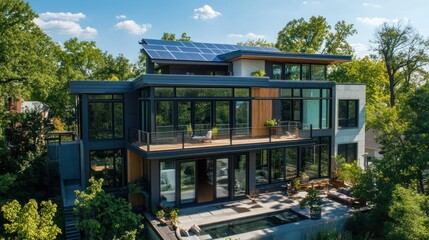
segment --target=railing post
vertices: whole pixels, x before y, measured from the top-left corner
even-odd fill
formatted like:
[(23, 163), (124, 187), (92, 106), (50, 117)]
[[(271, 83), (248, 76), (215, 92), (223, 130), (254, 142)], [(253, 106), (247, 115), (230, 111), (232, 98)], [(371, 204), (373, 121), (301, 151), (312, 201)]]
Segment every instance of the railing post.
[(272, 131), (272, 127), (267, 128), (269, 129), (269, 141), (271, 144)]
[(310, 138), (313, 138), (313, 133), (312, 135), (313, 128), (311, 123), (310, 126)]
[(182, 149), (186, 148), (185, 147), (185, 134), (183, 130), (182, 132)]
[(150, 151), (150, 133), (148, 132), (146, 132), (146, 136), (147, 146), (147, 151)]
[(230, 128), (230, 145), (232, 145), (232, 138), (233, 130), (234, 129)]
[(140, 146), (141, 140), (141, 133), (143, 133), (143, 131), (139, 130), (138, 131), (138, 143)]

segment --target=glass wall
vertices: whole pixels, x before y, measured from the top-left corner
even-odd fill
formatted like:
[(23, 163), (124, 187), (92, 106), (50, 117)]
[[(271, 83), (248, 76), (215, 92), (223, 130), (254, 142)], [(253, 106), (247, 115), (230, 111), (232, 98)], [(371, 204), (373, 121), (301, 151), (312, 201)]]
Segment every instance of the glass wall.
[(300, 80), (300, 64), (285, 64), (285, 80)]
[(173, 131), (173, 102), (171, 101), (157, 101), (156, 104), (156, 132), (169, 132)]
[(181, 185), (180, 186), (181, 196), (180, 198), (181, 204), (195, 202), (196, 198), (196, 184), (195, 186), (196, 180), (196, 168), (194, 160), (189, 162), (181, 162), (180, 165), (180, 181)]
[(89, 156), (89, 160), (91, 168), (90, 176), (96, 179), (104, 178), (103, 186), (112, 187), (119, 187), (125, 185), (124, 160), (124, 152), (120, 149), (115, 150), (102, 150), (90, 151)]
[(250, 102), (248, 101), (236, 101), (235, 104), (235, 110), (236, 128), (242, 128), (241, 131), (243, 131), (243, 135), (244, 133), (248, 134), (249, 129), (248, 129), (250, 126)]
[(216, 159), (216, 197), (219, 198), (224, 198), (229, 196), (229, 159), (227, 158), (223, 158), (219, 159)]
[(246, 170), (247, 170), (247, 156), (245, 155), (239, 155), (234, 158), (234, 197), (241, 196), (245, 195), (247, 191)]
[(216, 122), (215, 126), (218, 128), (219, 134), (227, 134), (230, 127), (230, 102), (228, 101), (216, 101), (215, 104), (216, 104), (215, 108), (215, 114)]
[(88, 105), (89, 109), (88, 117), (89, 119), (89, 139), (105, 139), (124, 138), (124, 115), (122, 95), (88, 95), (89, 101)]
[(189, 101), (179, 101), (178, 104), (178, 112), (177, 110), (178, 116), (178, 130), (185, 130), (190, 123), (191, 125), (191, 102)]
[(270, 166), (271, 178), (271, 182), (273, 183), (277, 182), (281, 182), (285, 180), (285, 175), (284, 177), (285, 170), (284, 165), (285, 167), (284, 160), (284, 154), (283, 148), (278, 148), (276, 149), (272, 149), (271, 152), (271, 162)]
[(269, 183), (269, 179), (268, 162), (269, 161), (268, 150), (261, 150), (256, 153), (256, 170), (255, 175), (256, 185), (265, 184)]
[(195, 131), (199, 134), (206, 134), (204, 133), (211, 129), (212, 123), (211, 125), (212, 119), (211, 101), (196, 101), (195, 104), (195, 108), (194, 113), (195, 111), (195, 115), (194, 117), (195, 121), (194, 126), (195, 124), (194, 131)]
[(312, 125), (313, 129), (323, 129), (330, 128), (331, 125), (330, 120), (331, 98), (330, 93), (330, 89), (280, 89), (280, 97), (283, 98), (280, 102), (280, 115), (282, 121), (298, 121), (303, 123), (306, 128)]
[(280, 80), (280, 79), (289, 80), (326, 80), (326, 65), (314, 64), (287, 63), (267, 62), (267, 69), (271, 69), (271, 72), (267, 72), (269, 73), (271, 79)]
[(161, 203), (166, 206), (174, 206), (175, 204), (176, 192), (176, 181), (175, 162), (173, 161), (161, 161), (160, 164), (160, 187)]
[(285, 149), (286, 157), (286, 178), (287, 180), (291, 180), (297, 177), (297, 166), (298, 148), (296, 147), (289, 147)]

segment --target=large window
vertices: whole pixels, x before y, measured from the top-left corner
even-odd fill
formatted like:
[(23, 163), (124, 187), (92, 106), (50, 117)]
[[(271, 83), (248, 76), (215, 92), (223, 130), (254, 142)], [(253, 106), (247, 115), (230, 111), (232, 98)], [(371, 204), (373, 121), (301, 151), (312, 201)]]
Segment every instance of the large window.
[(341, 127), (357, 127), (358, 125), (358, 100), (339, 100), (339, 114), (338, 112), (339, 119), (338, 126)]
[(247, 162), (247, 156), (245, 155), (238, 155), (240, 156), (235, 156), (234, 161), (234, 197), (241, 196), (245, 194), (246, 194), (247, 188), (246, 176)]
[(285, 88), (280, 90), (280, 97), (283, 98), (280, 102), (280, 115), (282, 121), (298, 121), (303, 123), (305, 128), (309, 128), (311, 123), (313, 129), (323, 129), (330, 128), (330, 110), (331, 100), (330, 89), (293, 89)]
[(269, 183), (269, 179), (268, 162), (269, 161), (268, 150), (261, 150), (256, 153), (256, 170), (255, 175), (256, 185), (265, 184)]
[(123, 102), (122, 95), (89, 95), (89, 138), (92, 139), (105, 139), (124, 138), (124, 115)]
[(267, 63), (267, 69), (271, 79), (280, 80), (322, 80), (322, 81), (326, 80), (326, 65), (314, 64), (285, 63)]
[(339, 155), (345, 158), (347, 163), (351, 163), (356, 160), (357, 160), (357, 143), (351, 143), (347, 144), (338, 144), (338, 155)]
[(156, 132), (169, 132), (173, 131), (173, 102), (171, 101), (158, 101), (156, 104)]
[(175, 162), (173, 161), (162, 161), (160, 164), (160, 189), (161, 203), (167, 206), (174, 206), (175, 204), (176, 192), (176, 181)]
[(91, 168), (91, 177), (98, 179), (103, 178), (104, 180), (103, 185), (110, 187), (119, 187), (125, 185), (124, 166), (124, 154), (123, 150), (119, 149), (117, 150), (104, 150), (90, 151), (89, 155), (89, 159)]

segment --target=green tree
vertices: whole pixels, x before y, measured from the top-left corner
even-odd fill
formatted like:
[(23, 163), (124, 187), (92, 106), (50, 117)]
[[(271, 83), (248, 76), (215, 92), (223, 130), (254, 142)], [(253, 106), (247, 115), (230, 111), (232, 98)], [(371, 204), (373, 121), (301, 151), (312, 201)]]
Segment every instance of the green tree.
[(253, 46), (268, 47), (275, 47), (275, 44), (268, 42), (264, 39), (259, 39), (255, 40), (248, 40), (244, 42), (238, 42), (237, 45), (249, 46)]
[(374, 60), (368, 57), (363, 58), (355, 58), (350, 62), (333, 66), (331, 72), (328, 76), (328, 80), (340, 83), (364, 83), (366, 86), (366, 124), (368, 128), (374, 128), (374, 124), (377, 119), (380, 110), (388, 106), (389, 104), (389, 93), (388, 91), (389, 85), (383, 61)]
[(190, 42), (191, 42), (191, 37), (187, 35), (187, 33), (186, 32), (182, 33), (181, 37), (178, 39), (176, 39), (176, 35), (172, 33), (164, 32), (162, 38), (161, 36), (161, 40), (177, 41)]
[(177, 40), (179, 41), (188, 42), (191, 42), (191, 37), (186, 34), (188, 33), (182, 33), (181, 37)]
[(328, 54), (351, 54), (353, 51), (351, 47), (346, 40), (349, 37), (357, 33), (352, 24), (347, 24), (343, 21), (337, 22), (334, 28), (335, 32), (330, 32), (331, 26), (327, 23), (326, 18), (319, 16), (318, 17), (312, 16), (308, 22), (303, 18), (293, 20), (287, 23), (285, 27), (279, 32), (277, 42), (275, 46), (279, 49), (285, 52), (317, 53)]
[(398, 240), (412, 240), (429, 239), (429, 208), (427, 208), (427, 203), (429, 202), (429, 198), (417, 193), (413, 190), (407, 189), (397, 185), (392, 194), (392, 201), (388, 211), (389, 220), (385, 224), (385, 235), (387, 239)]
[(389, 82), (390, 104), (391, 107), (395, 106), (396, 95), (397, 87), (403, 83), (410, 83), (413, 73), (419, 70), (429, 62), (428, 50), (429, 44), (429, 40), (424, 39), (411, 25), (403, 25), (402, 23), (392, 24), (384, 23), (377, 31), (373, 42), (375, 46), (373, 49), (378, 55), (380, 59), (384, 61), (385, 67)]
[(61, 229), (55, 225), (53, 219), (57, 210), (57, 206), (50, 201), (43, 201), (40, 205), (40, 210), (37, 201), (31, 198), (29, 202), (22, 207), (18, 201), (14, 200), (11, 202), (2, 206), (3, 217), (9, 222), (4, 224), (5, 236), (10, 239), (47, 240), (56, 239), (58, 234), (61, 234)]
[(132, 213), (131, 205), (123, 199), (115, 197), (113, 194), (105, 193), (102, 187), (103, 179), (96, 180), (92, 177), (89, 181), (91, 185), (83, 191), (76, 191), (76, 196), (74, 212), (78, 215), (77, 226), (79, 230), (84, 231), (84, 235), (85, 239), (113, 239), (117, 238), (128, 239), (135, 239), (142, 227), (142, 216)]

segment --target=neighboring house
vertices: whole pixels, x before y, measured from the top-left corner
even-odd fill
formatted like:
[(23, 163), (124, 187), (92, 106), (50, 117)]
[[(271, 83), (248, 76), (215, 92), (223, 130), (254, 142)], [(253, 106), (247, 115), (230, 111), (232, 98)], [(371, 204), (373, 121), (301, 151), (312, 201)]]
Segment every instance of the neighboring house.
[(381, 145), (376, 141), (376, 139), (377, 135), (375, 130), (373, 129), (368, 129), (365, 134), (365, 151), (368, 163), (369, 162), (371, 162), (375, 160), (375, 159), (379, 159), (383, 158), (382, 149)]
[(10, 100), (7, 107), (7, 110), (11, 112), (20, 113), (28, 111), (38, 111), (42, 114), (43, 118), (47, 118), (49, 113), (49, 107), (45, 104), (38, 101), (24, 101), (21, 99), (14, 101)]
[[(143, 184), (144, 204), (148, 209), (156, 209), (159, 204), (178, 207), (240, 198), (257, 187), (261, 192), (276, 190), (305, 171), (311, 178), (329, 178), (331, 171), (331, 155), (341, 154), (350, 161), (357, 159), (362, 166), (365, 140), (365, 85), (353, 84), (338, 84), (326, 81), (327, 65), (351, 61), (351, 56), (285, 53), (273, 48), (190, 42), (184, 42), (142, 39), (142, 50), (147, 56), (147, 73), (131, 81), (70, 81), (70, 92), (78, 97), (79, 141), (78, 154), (62, 153), (62, 175), (71, 176), (65, 182), (78, 181), (84, 188), (91, 176), (105, 178), (105, 188), (113, 191), (137, 180)], [(264, 127), (265, 120), (276, 119), (279, 124), (271, 128)], [(252, 71), (265, 70), (267, 77), (252, 77)], [(200, 141), (211, 133), (213, 137), (211, 141)]]

